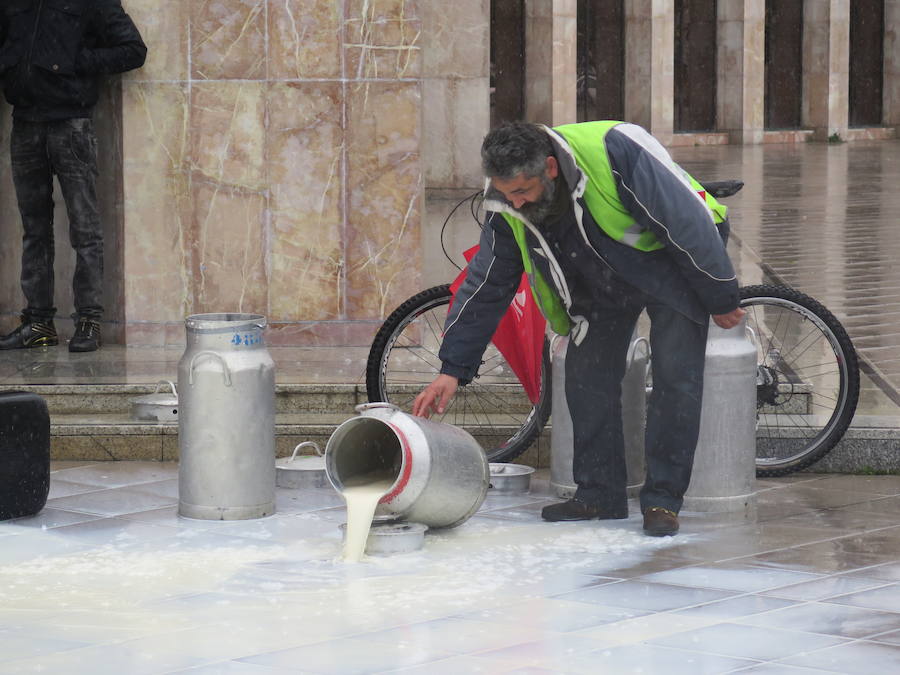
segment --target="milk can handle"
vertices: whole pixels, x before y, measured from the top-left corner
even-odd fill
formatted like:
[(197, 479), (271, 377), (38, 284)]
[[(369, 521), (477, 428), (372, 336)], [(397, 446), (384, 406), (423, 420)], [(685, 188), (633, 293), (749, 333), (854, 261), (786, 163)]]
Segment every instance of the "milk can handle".
[(750, 342), (759, 350), (759, 342), (756, 333), (753, 328), (749, 325), (745, 325), (746, 331), (749, 335)]
[(159, 380), (154, 391), (154, 394), (158, 393), (161, 385), (167, 383), (170, 387), (173, 395), (177, 397), (177, 392), (175, 384), (169, 380)]
[(319, 456), (323, 456), (323, 453), (318, 444), (312, 441), (305, 441), (307, 442), (302, 442), (296, 445), (290, 458), (289, 462), (293, 462), (296, 456), (298, 450), (303, 447), (307, 447), (311, 446), (315, 448), (316, 451)]
[(231, 386), (231, 376), (227, 364), (220, 354), (212, 351), (205, 350), (197, 353), (191, 360), (189, 368), (189, 384), (193, 385), (194, 379), (194, 369), (196, 360), (204, 355), (213, 357), (219, 360), (223, 368), (223, 373), (226, 386)]
[(354, 407), (358, 413), (362, 413), (368, 410), (377, 409), (385, 409), (399, 411), (399, 407), (388, 402), (369, 402), (371, 403), (360, 404)]

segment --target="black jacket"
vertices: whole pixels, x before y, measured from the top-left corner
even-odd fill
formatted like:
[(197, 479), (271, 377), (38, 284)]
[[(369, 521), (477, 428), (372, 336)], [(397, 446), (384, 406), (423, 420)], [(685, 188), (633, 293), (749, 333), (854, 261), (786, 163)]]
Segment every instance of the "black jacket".
[(99, 75), (124, 72), (142, 66), (146, 56), (146, 47), (137, 28), (121, 6), (120, 0), (2, 0), (0, 12), (0, 76), (6, 98), (14, 107), (14, 117), (35, 121), (48, 121), (90, 116), (92, 108), (99, 98)]
[[(566, 293), (573, 302), (568, 315), (583, 330), (590, 330), (585, 314), (587, 298), (577, 288), (578, 275), (565, 272), (579, 267), (583, 273), (581, 286), (600, 287), (610, 284), (602, 271), (608, 268), (614, 276), (699, 324), (707, 324), (710, 314), (725, 314), (738, 307), (739, 286), (724, 244), (728, 231), (728, 221), (716, 224), (667, 152), (647, 131), (633, 124), (620, 124), (606, 134), (605, 147), (621, 204), (646, 229), (653, 231), (665, 247), (649, 253), (616, 242), (601, 230), (581, 197), (577, 201), (583, 211), (584, 228), (582, 236), (572, 215), (568, 224), (578, 235), (569, 239), (568, 264), (560, 264), (555, 253), (542, 245), (532, 230), (525, 233), (533, 264), (562, 298)], [(523, 219), (488, 183), (484, 207), (488, 210), (486, 223), (482, 230), (479, 251), (469, 263), (468, 272), (448, 314), (440, 354), (442, 372), (467, 381), (476, 375), (484, 350), (519, 286), (523, 269), (522, 254), (502, 211)], [(553, 131), (548, 129), (560, 170), (569, 189), (581, 182), (584, 173), (578, 165), (571, 150), (563, 147)]]

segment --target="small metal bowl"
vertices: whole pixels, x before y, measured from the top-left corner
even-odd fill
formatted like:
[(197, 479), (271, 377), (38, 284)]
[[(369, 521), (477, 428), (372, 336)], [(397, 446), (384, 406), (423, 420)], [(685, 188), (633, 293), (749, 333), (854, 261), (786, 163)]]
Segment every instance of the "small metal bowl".
[(525, 493), (530, 490), (531, 475), (535, 472), (534, 468), (525, 465), (504, 463), (490, 463), (490, 487), (493, 492), (508, 494)]
[[(392, 521), (383, 523), (373, 522), (366, 543), (365, 553), (369, 555), (390, 555), (402, 553), (407, 553), (419, 550), (423, 547), (425, 533), (428, 528), (425, 524)], [(346, 540), (346, 523), (340, 525), (344, 540)]]

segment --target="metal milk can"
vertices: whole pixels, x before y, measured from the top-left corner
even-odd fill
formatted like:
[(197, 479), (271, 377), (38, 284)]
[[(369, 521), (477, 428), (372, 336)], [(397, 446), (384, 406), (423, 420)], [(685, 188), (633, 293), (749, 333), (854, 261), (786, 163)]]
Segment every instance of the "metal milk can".
[(263, 335), (267, 320), (259, 314), (220, 313), (192, 315), (186, 318), (187, 347), (178, 365), (178, 385), (181, 406), (179, 417), (179, 514), (191, 518), (217, 520), (236, 520), (263, 517), (275, 512), (274, 363), (265, 346)]
[(690, 487), (685, 496), (684, 508), (688, 510), (714, 512), (751, 512), (755, 508), (756, 396), (757, 348), (749, 338), (745, 317), (738, 326), (730, 329), (723, 329), (710, 322), (705, 361), (704, 382), (699, 438), (696, 450)]
[[(628, 491), (630, 495), (636, 494), (643, 483), (645, 472), (644, 443), (644, 432), (646, 417), (646, 384), (650, 355), (650, 347), (646, 338), (637, 336), (635, 331), (626, 359), (626, 371), (622, 381), (621, 404)], [(568, 337), (561, 337), (556, 340), (552, 349), (552, 417), (551, 440), (551, 489), (558, 497), (569, 498), (573, 496), (577, 487), (573, 478), (573, 456), (574, 450), (573, 429), (565, 394), (565, 360), (568, 344)]]
[(389, 516), (435, 528), (451, 527), (461, 524), (479, 509), (486, 496), (490, 479), (489, 465), (481, 447), (469, 433), (460, 428), (411, 415), (388, 403), (373, 403), (356, 406), (359, 415), (342, 423), (330, 437), (325, 449), (325, 469), (329, 480), (336, 490), (343, 492), (345, 484), (364, 476), (387, 471), (394, 479), (393, 485), (381, 499), (375, 513), (376, 518)]

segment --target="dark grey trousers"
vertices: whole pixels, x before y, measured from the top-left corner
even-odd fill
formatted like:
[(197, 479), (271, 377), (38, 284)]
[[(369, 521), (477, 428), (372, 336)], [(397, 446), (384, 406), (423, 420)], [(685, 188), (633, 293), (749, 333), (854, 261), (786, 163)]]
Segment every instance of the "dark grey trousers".
[(31, 122), (15, 118), (11, 138), (11, 167), (24, 232), (23, 239), (21, 285), (28, 306), (22, 311), (27, 320), (46, 320), (55, 317), (54, 294), (54, 280), (53, 175), (57, 176), (68, 213), (70, 242), (77, 256), (73, 282), (74, 302), (76, 315), (96, 319), (102, 316), (103, 240), (96, 193), (97, 163), (97, 142), (91, 119), (80, 118), (53, 122)]
[(708, 324), (699, 325), (672, 309), (635, 290), (631, 297), (613, 296), (601, 292), (596, 296), (589, 313), (590, 328), (581, 345), (569, 344), (566, 356), (566, 395), (573, 425), (574, 442), (573, 473), (577, 489), (575, 498), (613, 510), (627, 507), (626, 476), (621, 401), (621, 382), (625, 372), (627, 352), (638, 317), (645, 306), (651, 321), (651, 334), (653, 390), (648, 402), (645, 442), (646, 475), (640, 498), (642, 511), (655, 505), (678, 512), (689, 484), (698, 436)]

